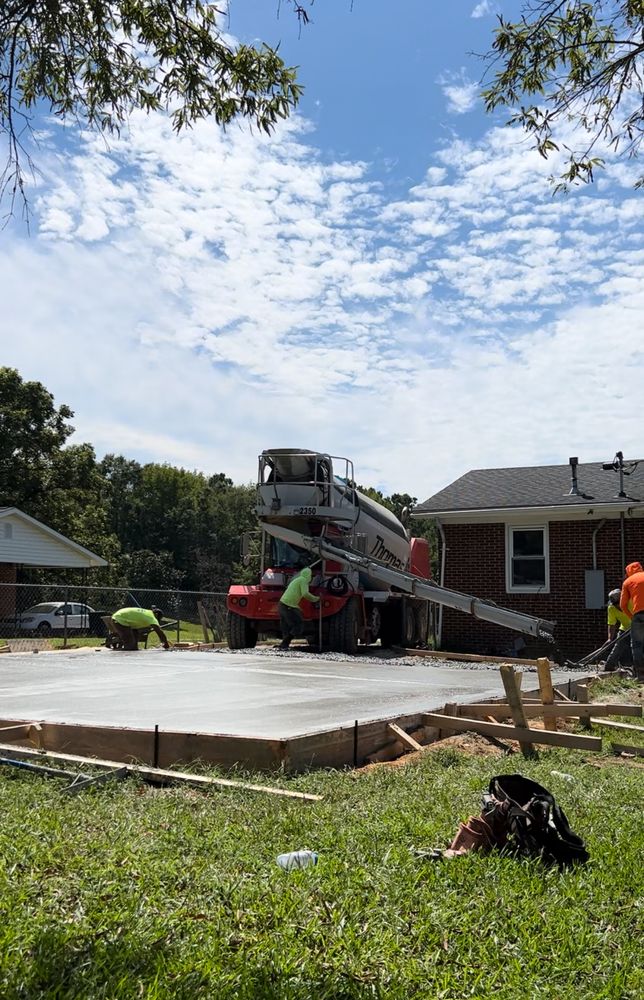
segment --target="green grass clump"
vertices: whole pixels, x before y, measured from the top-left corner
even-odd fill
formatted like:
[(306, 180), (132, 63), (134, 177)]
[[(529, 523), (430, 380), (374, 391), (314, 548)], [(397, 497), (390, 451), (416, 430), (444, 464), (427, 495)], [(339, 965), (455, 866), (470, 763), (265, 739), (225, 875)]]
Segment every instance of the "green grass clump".
[[(591, 760), (607, 765), (596, 769), (576, 751), (555, 750), (535, 760), (471, 757), (449, 750), (430, 753), (404, 768), (378, 768), (365, 773), (315, 772), (293, 779), (253, 775), (253, 780), (323, 793), (323, 802), (307, 803), (242, 791), (155, 790), (131, 780), (69, 798), (60, 795), (58, 780), (0, 770), (0, 996), (5, 1000), (135, 1000), (196, 1000), (228, 997), (243, 1000), (404, 1000), (488, 1000), (635, 1000), (644, 994), (642, 967), (642, 770), (596, 754)], [(532, 862), (474, 854), (452, 861), (431, 862), (414, 858), (409, 847), (447, 846), (460, 820), (477, 811), (491, 775), (517, 770), (541, 782), (553, 792), (592, 855), (590, 864), (563, 874)], [(274, 863), (277, 853), (302, 847), (320, 851), (318, 867), (287, 873)]]

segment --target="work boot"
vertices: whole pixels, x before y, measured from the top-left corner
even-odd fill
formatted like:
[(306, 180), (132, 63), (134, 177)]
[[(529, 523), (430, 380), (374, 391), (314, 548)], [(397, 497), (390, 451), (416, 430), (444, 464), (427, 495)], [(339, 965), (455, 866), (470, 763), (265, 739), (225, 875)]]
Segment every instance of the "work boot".
[(284, 640), (276, 647), (279, 651), (280, 650), (284, 651), (289, 649), (290, 641), (291, 640)]

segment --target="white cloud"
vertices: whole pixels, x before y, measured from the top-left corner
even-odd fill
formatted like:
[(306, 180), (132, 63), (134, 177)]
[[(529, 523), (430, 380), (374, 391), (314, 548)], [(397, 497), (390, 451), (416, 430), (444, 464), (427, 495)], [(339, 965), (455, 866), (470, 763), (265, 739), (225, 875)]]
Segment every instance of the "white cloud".
[(44, 165), (48, 177), (38, 190), (35, 235), (0, 249), (0, 291), (5, 319), (0, 337), (3, 361), (44, 383), (75, 410), (79, 439), (91, 439), (98, 449), (228, 473), (238, 482), (253, 478), (256, 453), (272, 445), (307, 446), (352, 457), (359, 480), (425, 497), (470, 468), (608, 457), (618, 447), (637, 456), (640, 436), (626, 400), (636, 399), (643, 372), (639, 341), (644, 294), (643, 202), (623, 186), (623, 167), (608, 168), (601, 187), (553, 199), (546, 178), (558, 165), (544, 162), (510, 129), (492, 129), (479, 141), (447, 142), (406, 196), (393, 202), (367, 163), (327, 162), (314, 150), (306, 127), (294, 119), (271, 139), (202, 124), (178, 139), (162, 116), (134, 117), (130, 134), (107, 151), (101, 141), (86, 135), (65, 160), (53, 151)]
[(457, 114), (463, 114), (472, 110), (476, 105), (480, 89), (480, 84), (470, 81), (465, 70), (461, 69), (458, 73), (449, 73), (439, 77), (438, 82), (448, 102), (448, 111)]
[(494, 12), (497, 6), (490, 0), (481, 0), (474, 8), (471, 13), (471, 17), (477, 19), (485, 16)]

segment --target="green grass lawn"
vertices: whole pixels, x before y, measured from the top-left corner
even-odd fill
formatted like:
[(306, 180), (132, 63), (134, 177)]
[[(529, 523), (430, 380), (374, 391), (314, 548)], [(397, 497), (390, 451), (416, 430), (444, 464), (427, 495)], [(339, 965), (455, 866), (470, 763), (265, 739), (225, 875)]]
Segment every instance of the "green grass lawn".
[[(561, 750), (546, 751), (537, 759), (469, 756), (447, 747), (427, 754), (405, 767), (381, 767), (362, 772), (314, 772), (292, 779), (254, 775), (252, 779), (324, 794), (322, 803), (303, 803), (242, 791), (155, 790), (132, 780), (67, 799), (59, 793), (60, 781), (0, 768), (0, 994), (4, 1000), (127, 998), (278, 1000), (385, 1000), (484, 1000), (634, 1000), (644, 995), (642, 963), (644, 769), (608, 756)], [(575, 831), (585, 838), (591, 863), (565, 874), (512, 858), (474, 854), (452, 861), (431, 862), (413, 858), (409, 847), (447, 846), (460, 820), (479, 811), (480, 797), (492, 775), (517, 771), (534, 778), (554, 792)], [(276, 854), (302, 846), (320, 851), (319, 866), (287, 874), (276, 866)]]

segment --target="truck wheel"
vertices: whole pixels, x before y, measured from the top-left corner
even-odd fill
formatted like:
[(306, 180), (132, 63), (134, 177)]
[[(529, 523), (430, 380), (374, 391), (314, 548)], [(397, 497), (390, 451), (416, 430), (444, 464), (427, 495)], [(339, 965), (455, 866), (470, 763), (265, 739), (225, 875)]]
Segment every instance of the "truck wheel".
[(248, 619), (233, 612), (229, 611), (227, 617), (227, 640), (229, 648), (235, 649), (255, 648), (257, 641), (257, 632), (252, 627)]
[(408, 601), (404, 601), (403, 608), (403, 624), (402, 639), (404, 648), (413, 648), (417, 641), (417, 632), (414, 608)]
[(427, 643), (429, 630), (429, 605), (426, 601), (419, 606), (417, 606), (415, 611), (416, 627), (416, 643), (422, 647), (425, 647)]
[(328, 647), (332, 651), (354, 655), (358, 649), (358, 643), (359, 627), (357, 602), (351, 598), (338, 613), (329, 620)]

